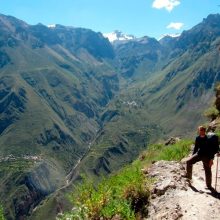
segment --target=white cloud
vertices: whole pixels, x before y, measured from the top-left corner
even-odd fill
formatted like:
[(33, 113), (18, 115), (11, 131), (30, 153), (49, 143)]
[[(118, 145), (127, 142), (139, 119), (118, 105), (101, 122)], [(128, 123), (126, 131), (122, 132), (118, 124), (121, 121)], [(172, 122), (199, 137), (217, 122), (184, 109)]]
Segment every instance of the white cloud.
[(175, 8), (174, 7), (178, 6), (180, 4), (180, 0), (154, 0), (152, 7), (157, 9), (161, 9), (165, 8), (166, 10), (170, 12), (171, 11)]
[(184, 24), (180, 22), (172, 22), (165, 28), (170, 29), (180, 30), (183, 26)]
[(103, 36), (109, 39), (110, 42), (113, 42), (117, 40), (119, 41), (122, 40), (120, 41), (128, 40), (132, 40), (136, 38), (132, 35), (129, 35), (125, 34), (120, 31), (116, 31), (114, 32), (108, 33), (104, 33)]

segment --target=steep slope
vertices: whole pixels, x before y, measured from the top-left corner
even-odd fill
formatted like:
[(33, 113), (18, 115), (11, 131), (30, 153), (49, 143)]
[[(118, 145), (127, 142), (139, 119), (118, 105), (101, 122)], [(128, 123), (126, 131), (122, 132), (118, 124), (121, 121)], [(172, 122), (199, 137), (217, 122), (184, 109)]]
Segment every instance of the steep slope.
[[(5, 203), (6, 214), (8, 218), (18, 218), (27, 214), (39, 201), (65, 183), (65, 176), (77, 162), (88, 150), (89, 144), (95, 136), (101, 125), (99, 117), (102, 110), (113, 97), (118, 88), (118, 78), (114, 70), (106, 60), (113, 57), (114, 53), (111, 45), (102, 35), (89, 30), (60, 27), (50, 29), (42, 25), (31, 26), (12, 17), (0, 15), (0, 61), (1, 65), (0, 82), (0, 121), (0, 143), (1, 173), (3, 188), (0, 196), (2, 201), (5, 195), (9, 195)], [(9, 168), (5, 167), (8, 162), (12, 164)], [(13, 184), (13, 179), (16, 179), (16, 184)], [(25, 196), (30, 199), (24, 201)]]
[(166, 133), (177, 134), (188, 132), (188, 135), (195, 128), (197, 123), (200, 123), (204, 120), (201, 114), (211, 103), (215, 85), (219, 82), (220, 62), (219, 49), (220, 37), (219, 33), (220, 29), (219, 23), (220, 19), (220, 15), (210, 15), (199, 24), (190, 30), (184, 32), (181, 36), (162, 43), (163, 48), (166, 48), (168, 60), (166, 66), (165, 64), (151, 74), (151, 77), (145, 74), (141, 79), (136, 81), (128, 88), (123, 92), (126, 93), (132, 93), (135, 97), (134, 99), (144, 103), (144, 108), (148, 111), (155, 123), (159, 123), (166, 132)]
[[(115, 44), (116, 58), (120, 66), (119, 71), (122, 81), (120, 93), (111, 102), (101, 118), (104, 123), (104, 127), (100, 133), (85, 163), (85, 167), (91, 167), (92, 172), (97, 174), (110, 172), (114, 166), (115, 156), (110, 150), (116, 146), (120, 151), (114, 154), (125, 155), (129, 153), (123, 151), (123, 146), (132, 145), (128, 152), (136, 155), (144, 146), (156, 139), (169, 135), (191, 136), (198, 124), (204, 121), (203, 113), (208, 107), (213, 100), (213, 94), (215, 86), (220, 81), (219, 74), (220, 70), (219, 49), (220, 38), (219, 33), (220, 29), (219, 25), (220, 15), (210, 15), (207, 19), (190, 30), (185, 32), (179, 37), (173, 38), (159, 43), (153, 39), (147, 38), (132, 40)], [(138, 57), (143, 57), (135, 66), (133, 62), (129, 63), (133, 59), (138, 59)], [(123, 156), (121, 163), (130, 161)], [(211, 37), (205, 33), (212, 33)], [(129, 62), (126, 67), (125, 62)]]
[(113, 43), (115, 50), (117, 65), (118, 66), (120, 75), (128, 81), (128, 82), (139, 79), (140, 81), (144, 77), (149, 77), (150, 73), (154, 72), (162, 66), (165, 61), (165, 51), (158, 41), (153, 38), (147, 37), (139, 38), (131, 40), (115, 42)]
[[(216, 156), (212, 167), (213, 177), (212, 185), (217, 190), (205, 188), (205, 176), (204, 169), (201, 162), (194, 165), (192, 182), (186, 178), (186, 157), (190, 155), (193, 147), (193, 141), (185, 140), (178, 138), (172, 138), (164, 144), (158, 143), (150, 146), (147, 151), (142, 153), (136, 161), (118, 172), (107, 179), (102, 180), (100, 184), (92, 185), (87, 182), (80, 186), (78, 191), (72, 194), (72, 199), (74, 207), (71, 211), (64, 216), (60, 214), (65, 220), (71, 216), (75, 216), (79, 218), (85, 216), (86, 219), (97, 219), (101, 218), (112, 219), (116, 218), (125, 219), (153, 219), (157, 220), (162, 219), (218, 219), (220, 211), (219, 206), (219, 192), (220, 188), (218, 175), (218, 183), (214, 178), (217, 171), (219, 172), (218, 158)], [(219, 95), (220, 87), (216, 87), (216, 95), (215, 106), (218, 110), (215, 120), (207, 124), (208, 127), (214, 130), (219, 137), (220, 126), (219, 109)]]
[(83, 167), (83, 172), (88, 173), (99, 176), (105, 175), (111, 173), (121, 167), (133, 161), (134, 158), (138, 156), (140, 152), (144, 149), (151, 143), (159, 139), (158, 137), (163, 138), (163, 132), (159, 125), (154, 123), (151, 119), (150, 115), (146, 112), (141, 103), (137, 102), (137, 103), (133, 100), (127, 100), (126, 96), (124, 97), (120, 95), (120, 99), (115, 102), (111, 103), (108, 108), (103, 114), (101, 118), (103, 122), (103, 129), (99, 132), (95, 141), (89, 153), (86, 157), (82, 162), (81, 167)]
[[(136, 155), (144, 146), (157, 139), (169, 135), (192, 136), (192, 133), (200, 123), (204, 121), (203, 113), (208, 107), (213, 100), (213, 95), (214, 89), (219, 80), (220, 61), (219, 58), (219, 28), (220, 15), (210, 15), (207, 19), (190, 30), (185, 32), (179, 37), (160, 42), (161, 46), (155, 39), (128, 40), (130, 41), (115, 44), (116, 58), (120, 64), (119, 72), (123, 78), (119, 95), (115, 97), (108, 106), (102, 117), (104, 127), (99, 134), (89, 154), (82, 163), (83, 167), (90, 167), (90, 172), (97, 175), (109, 173), (114, 169), (115, 163), (124, 164), (130, 161), (131, 155)], [(125, 62), (129, 62), (131, 56), (135, 59), (140, 56), (144, 58), (135, 65), (128, 64), (128, 68), (132, 68), (131, 75), (125, 73)], [(149, 53), (154, 53), (156, 59), (149, 64)], [(205, 33), (212, 33), (211, 37)], [(84, 168), (84, 172), (89, 172)], [(129, 149), (128, 153), (125, 149)], [(140, 68), (143, 67), (146, 71)]]
[(13, 17), (1, 15), (0, 20), (0, 151), (0, 171), (2, 188), (0, 198), (5, 201), (5, 195), (9, 195), (5, 202), (7, 218), (11, 218), (25, 216), (30, 213), (35, 206), (48, 195), (66, 184), (65, 176), (69, 173), (68, 180), (74, 181), (78, 174), (83, 172), (93, 177), (108, 174), (133, 160), (148, 144), (169, 134), (191, 135), (197, 124), (203, 121), (201, 114), (211, 102), (215, 85), (220, 79), (219, 72), (220, 15), (211, 15), (201, 23), (190, 30), (184, 32), (181, 36), (160, 41), (147, 37), (118, 42), (112, 44), (100, 34), (87, 29), (67, 27), (59, 25), (49, 28), (41, 24), (31, 26)]
[[(91, 167), (90, 172), (97, 175), (109, 173), (114, 170), (115, 164), (124, 164), (130, 161), (131, 155), (136, 155), (144, 146), (157, 139), (169, 135), (191, 136), (198, 124), (204, 121), (203, 113), (208, 107), (212, 101), (214, 89), (219, 80), (219, 33), (220, 28), (218, 27), (220, 15), (211, 15), (201, 23), (190, 30), (185, 32), (179, 37), (163, 41), (159, 44), (155, 39), (146, 38), (126, 41), (114, 45), (116, 53), (116, 58), (119, 63), (119, 70), (121, 81), (121, 88), (120, 92), (109, 104), (101, 117), (104, 127), (99, 133), (88, 155), (82, 163), (84, 167)], [(129, 62), (132, 58), (136, 59), (140, 56), (144, 58), (136, 65), (129, 63), (125, 68), (125, 62)], [(153, 53), (155, 58), (149, 66), (149, 53)], [(127, 67), (132, 68), (131, 75), (127, 74), (123, 74)], [(213, 34), (211, 38), (206, 36), (207, 30)], [(209, 45), (207, 48), (203, 45)], [(129, 149), (128, 153), (125, 149)]]

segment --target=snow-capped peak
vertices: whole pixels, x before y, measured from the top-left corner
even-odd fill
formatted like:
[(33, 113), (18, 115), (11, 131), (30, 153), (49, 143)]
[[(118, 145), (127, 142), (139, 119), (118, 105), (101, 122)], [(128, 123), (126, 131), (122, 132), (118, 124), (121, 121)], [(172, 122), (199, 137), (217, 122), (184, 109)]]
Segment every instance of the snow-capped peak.
[(46, 26), (49, 28), (55, 28), (56, 26), (56, 24), (50, 24)]
[(180, 36), (182, 34), (177, 33), (175, 34), (164, 34), (161, 36), (160, 37), (158, 40), (160, 40), (166, 37), (168, 37), (175, 38)]
[(104, 33), (103, 36), (109, 39), (110, 42), (118, 41), (131, 40), (135, 39), (136, 38), (132, 35), (129, 35), (125, 34), (120, 31), (113, 31), (115, 32), (108, 33)]

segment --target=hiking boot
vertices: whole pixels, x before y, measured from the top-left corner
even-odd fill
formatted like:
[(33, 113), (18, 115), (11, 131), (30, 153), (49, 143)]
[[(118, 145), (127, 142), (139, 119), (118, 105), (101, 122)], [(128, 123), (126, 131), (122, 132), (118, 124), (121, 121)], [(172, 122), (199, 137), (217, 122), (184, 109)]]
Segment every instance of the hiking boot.
[(211, 186), (208, 186), (205, 188), (213, 192), (213, 191), (217, 191)]
[(181, 177), (186, 178), (189, 180), (192, 180), (192, 176), (191, 176), (186, 173), (182, 175), (181, 176)]

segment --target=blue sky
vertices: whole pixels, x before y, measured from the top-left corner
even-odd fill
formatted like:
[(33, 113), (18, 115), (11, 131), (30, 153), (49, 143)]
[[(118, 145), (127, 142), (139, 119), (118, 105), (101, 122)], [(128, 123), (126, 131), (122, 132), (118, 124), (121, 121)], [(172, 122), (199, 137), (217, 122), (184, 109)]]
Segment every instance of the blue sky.
[(211, 13), (220, 13), (220, 0), (0, 0), (0, 13), (14, 16), (31, 24), (43, 23), (44, 24), (59, 24), (77, 27), (83, 27), (104, 33), (111, 32), (115, 30), (120, 30), (128, 34), (132, 34), (138, 37), (147, 36), (158, 38), (164, 34), (168, 34), (180, 33), (184, 30), (189, 29), (200, 22)]

